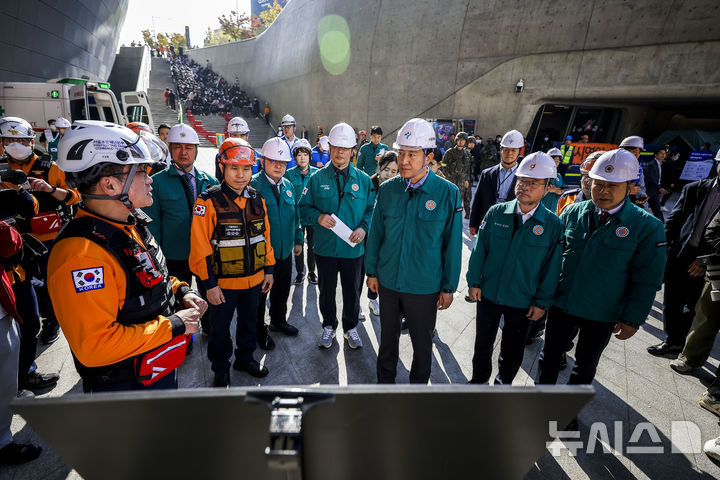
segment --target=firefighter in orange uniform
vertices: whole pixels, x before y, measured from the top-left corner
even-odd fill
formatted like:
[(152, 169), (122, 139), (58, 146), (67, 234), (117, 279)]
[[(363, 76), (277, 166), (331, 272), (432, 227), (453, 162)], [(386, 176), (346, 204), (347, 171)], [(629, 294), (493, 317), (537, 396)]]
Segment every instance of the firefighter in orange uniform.
[(55, 310), (72, 352), (85, 392), (177, 388), (177, 368), (184, 360), (189, 335), (198, 331), (200, 315), (207, 309), (207, 304), (186, 284), (168, 275), (164, 256), (146, 226), (148, 218), (138, 209), (152, 204), (152, 180), (146, 173), (155, 159), (142, 137), (124, 127), (93, 121), (77, 121), (58, 144), (59, 166), (67, 173), (69, 182), (81, 192), (84, 202), (77, 216), (59, 234), (50, 254), (48, 269), (48, 286)]
[(215, 376), (214, 387), (226, 387), (230, 385), (230, 361), (233, 351), (233, 344), (229, 329), (234, 313), (237, 312), (235, 361), (232, 368), (258, 378), (267, 376), (268, 370), (252, 357), (256, 346), (256, 312), (261, 293), (267, 293), (272, 288), (275, 259), (270, 240), (270, 228), (264, 199), (250, 184), (256, 154), (247, 142), (238, 138), (229, 138), (222, 143), (218, 156), (224, 179), (221, 184), (208, 189), (199, 196), (195, 204), (191, 233), (190, 270), (204, 282), (210, 307), (210, 329), (208, 355)]
[[(21, 233), (30, 233), (49, 249), (55, 237), (63, 224), (68, 222), (73, 215), (70, 206), (80, 202), (80, 194), (68, 186), (65, 180), (65, 175), (52, 160), (50, 155), (37, 156), (33, 151), (35, 134), (30, 124), (19, 117), (5, 117), (0, 123), (0, 134), (6, 154), (0, 158), (0, 163), (6, 163), (10, 169), (23, 171), (28, 177), (32, 193), (39, 203), (38, 211), (35, 216), (18, 221), (17, 227)], [(50, 344), (58, 338), (59, 333), (58, 326), (48, 294), (44, 279), (37, 278), (43, 283), (35, 283), (35, 289), (40, 312), (44, 319), (40, 339), (42, 344)]]

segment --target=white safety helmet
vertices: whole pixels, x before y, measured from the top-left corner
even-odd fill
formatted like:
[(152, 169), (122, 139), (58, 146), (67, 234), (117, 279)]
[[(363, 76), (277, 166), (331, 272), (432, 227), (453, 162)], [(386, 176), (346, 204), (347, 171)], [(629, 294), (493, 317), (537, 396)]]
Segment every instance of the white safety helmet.
[(170, 165), (171, 158), (168, 146), (159, 138), (153, 134), (140, 130), (139, 135), (141, 139), (145, 144), (148, 149), (152, 163), (161, 164), (165, 167)]
[(5, 138), (19, 138), (24, 139), (31, 138), (35, 138), (35, 133), (31, 125), (24, 119), (17, 117), (4, 117), (0, 123), (0, 137)]
[(294, 117), (289, 114), (287, 114), (282, 117), (280, 125), (283, 126), (293, 125), (293, 126), (297, 124)]
[(621, 147), (634, 148), (639, 148), (644, 151), (644, 141), (642, 137), (638, 136), (629, 136), (622, 140), (619, 146)]
[(639, 163), (633, 154), (623, 149), (616, 149), (604, 153), (599, 157), (590, 170), (589, 174), (590, 178), (612, 182), (623, 182), (636, 180), (639, 176)]
[(345, 123), (337, 123), (330, 131), (328, 137), (329, 144), (336, 147), (347, 148), (351, 148), (356, 146), (356, 137), (355, 132), (349, 124)]
[(249, 127), (247, 123), (243, 118), (239, 117), (234, 117), (229, 121), (227, 129), (228, 134), (248, 134), (250, 131)]
[(502, 138), (500, 144), (502, 147), (511, 148), (522, 148), (524, 145), (524, 137), (519, 131), (515, 130), (511, 130), (506, 133)]
[(261, 154), (264, 159), (268, 159), (276, 161), (290, 162), (292, 159), (288, 146), (282, 138), (278, 137), (272, 137), (265, 142), (262, 148)]
[(551, 156), (551, 157), (555, 156), (559, 156), (562, 157), (563, 155), (562, 151), (558, 148), (554, 147), (547, 151), (547, 155)]
[(414, 118), (409, 120), (398, 130), (396, 140), (393, 144), (393, 149), (398, 150), (421, 150), (436, 148), (436, 139), (435, 132), (431, 124), (426, 120), (418, 118)]
[(324, 135), (325, 136), (320, 137), (318, 141), (318, 142), (324, 152), (329, 150), (329, 141), (328, 137)]
[(557, 176), (557, 170), (555, 162), (550, 155), (542, 152), (535, 152), (528, 155), (521, 161), (515, 174), (516, 177), (522, 177), (538, 179), (555, 179)]
[(176, 143), (193, 144), (198, 145), (200, 144), (198, 135), (194, 129), (188, 125), (184, 124), (176, 124), (170, 130), (167, 140), (168, 144)]
[(580, 168), (580, 172), (588, 174), (594, 164), (606, 151), (599, 150), (594, 152), (587, 156), (585, 160), (581, 163)]
[(88, 120), (74, 122), (60, 140), (58, 146), (58, 167), (66, 173), (66, 180), (69, 186), (74, 187), (97, 180), (100, 176), (102, 171), (107, 164), (128, 165), (132, 167), (125, 179), (122, 192), (114, 196), (84, 193), (82, 197), (89, 198), (119, 200), (129, 209), (134, 208), (127, 195), (139, 167), (153, 162), (152, 157), (145, 143), (138, 134), (125, 127), (107, 122)]
[(58, 117), (56, 120), (55, 124), (56, 128), (70, 128), (71, 124), (68, 120), (63, 117)]
[(308, 154), (310, 154), (312, 150), (311, 146), (307, 139), (302, 138), (293, 145), (292, 150), (292, 154), (295, 155), (296, 151), (301, 148), (307, 150)]

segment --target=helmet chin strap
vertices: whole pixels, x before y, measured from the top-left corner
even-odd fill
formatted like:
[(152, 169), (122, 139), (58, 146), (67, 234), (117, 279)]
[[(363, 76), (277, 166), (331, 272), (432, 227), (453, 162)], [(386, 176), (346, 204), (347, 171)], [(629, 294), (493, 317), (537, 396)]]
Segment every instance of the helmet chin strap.
[(133, 205), (129, 198), (128, 193), (133, 181), (138, 168), (138, 164), (132, 164), (131, 169), (128, 173), (125, 180), (121, 194), (115, 195), (89, 194), (83, 194), (83, 198), (88, 198), (104, 200), (120, 200), (128, 210), (133, 210)]
[(428, 155), (425, 154), (423, 149), (424, 156), (423, 163), (421, 167), (409, 178), (405, 179), (407, 184), (406, 189), (410, 188), (411, 182), (412, 184), (412, 179), (419, 175), (422, 171), (428, 167), (429, 163), (428, 159)]

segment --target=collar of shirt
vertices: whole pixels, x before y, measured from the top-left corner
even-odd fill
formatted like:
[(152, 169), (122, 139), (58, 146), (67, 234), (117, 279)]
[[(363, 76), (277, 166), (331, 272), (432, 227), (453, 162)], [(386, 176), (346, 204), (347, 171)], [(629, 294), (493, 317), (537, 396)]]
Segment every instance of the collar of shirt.
[(421, 187), (425, 182), (427, 179), (429, 175), (430, 170), (429, 167), (425, 167), (426, 169), (425, 175), (419, 180), (412, 184), (410, 179), (406, 180), (407, 184), (406, 190), (410, 188), (417, 189)]
[(503, 178), (505, 178), (511, 175), (514, 175), (518, 167), (518, 166), (517, 162), (514, 166), (508, 169), (503, 168), (501, 164), (500, 169), (499, 175)]
[(345, 168), (341, 169), (338, 168), (333, 165), (333, 167), (334, 171), (338, 174), (340, 174), (345, 178), (343, 179), (347, 180), (349, 173), (350, 168), (349, 167), (349, 163)]
[(181, 176), (187, 176), (191, 178), (193, 180), (195, 176), (194, 171), (194, 166), (190, 171), (186, 172), (176, 166), (174, 167), (177, 173)]
[(534, 208), (530, 211), (526, 213), (522, 213), (520, 209), (519, 203), (518, 202), (515, 209), (515, 213), (521, 215), (523, 224), (532, 217), (533, 217), (539, 205), (539, 204)]
[[(610, 215), (614, 215), (619, 211), (621, 210), (625, 203), (625, 201), (623, 201), (620, 205), (612, 209), (607, 211)], [(605, 211), (596, 206), (595, 212), (599, 214)]]
[(276, 182), (271, 178), (268, 176), (266, 172), (263, 172), (263, 173), (270, 184), (274, 186), (280, 191), (281, 187), (283, 183), (283, 179), (281, 178)]

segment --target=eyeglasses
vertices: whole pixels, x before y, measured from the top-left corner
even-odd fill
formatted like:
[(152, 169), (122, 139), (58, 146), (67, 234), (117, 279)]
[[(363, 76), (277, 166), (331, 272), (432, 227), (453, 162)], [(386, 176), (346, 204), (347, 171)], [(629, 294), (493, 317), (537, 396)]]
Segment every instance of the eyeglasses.
[(545, 181), (540, 181), (540, 182), (527, 179), (523, 178), (517, 180), (517, 184), (521, 186), (531, 188), (535, 188), (544, 187), (546, 183)]

